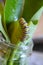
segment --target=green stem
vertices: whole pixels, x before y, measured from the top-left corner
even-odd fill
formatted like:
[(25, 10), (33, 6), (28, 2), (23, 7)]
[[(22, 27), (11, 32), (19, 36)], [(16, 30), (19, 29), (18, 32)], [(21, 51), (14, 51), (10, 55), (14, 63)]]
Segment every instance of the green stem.
[(20, 58), (20, 49), (19, 48), (21, 43), (19, 43), (14, 50), (13, 48), (11, 52), (11, 53), (7, 62), (7, 65), (19, 65), (20, 63), (19, 64)]
[(7, 65), (15, 65), (13, 64), (18, 65), (17, 63), (19, 63), (19, 59), (20, 55), (19, 56), (18, 51), (19, 53), (18, 48), (14, 49), (13, 49), (10, 56), (8, 60)]

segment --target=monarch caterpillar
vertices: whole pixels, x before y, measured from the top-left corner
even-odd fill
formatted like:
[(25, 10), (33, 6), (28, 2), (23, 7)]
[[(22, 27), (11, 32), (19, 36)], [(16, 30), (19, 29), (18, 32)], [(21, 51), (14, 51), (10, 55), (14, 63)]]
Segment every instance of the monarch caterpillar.
[(13, 22), (9, 25), (11, 26), (8, 26), (8, 30), (9, 36), (11, 40), (12, 43), (15, 44), (19, 44), (17, 43), (21, 41), (22, 42), (26, 40), (28, 37), (29, 39), (28, 31), (29, 33), (29, 27), (27, 23), (24, 19), (25, 18), (20, 18), (20, 20), (15, 22)]
[(25, 18), (21, 18), (19, 21), (20, 24), (22, 29), (22, 34), (23, 34), (20, 40), (23, 41), (27, 38), (28, 38), (29, 28), (28, 24), (27, 23), (24, 19)]

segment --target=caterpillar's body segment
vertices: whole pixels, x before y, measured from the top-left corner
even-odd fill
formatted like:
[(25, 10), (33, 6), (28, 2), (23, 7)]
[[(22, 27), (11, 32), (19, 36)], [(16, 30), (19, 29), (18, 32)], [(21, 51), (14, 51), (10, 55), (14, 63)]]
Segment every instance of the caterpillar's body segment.
[(29, 29), (29, 27), (27, 23), (24, 19), (25, 18), (21, 18), (20, 21), (19, 20), (22, 30), (22, 34), (23, 34), (20, 40), (23, 41), (28, 37)]

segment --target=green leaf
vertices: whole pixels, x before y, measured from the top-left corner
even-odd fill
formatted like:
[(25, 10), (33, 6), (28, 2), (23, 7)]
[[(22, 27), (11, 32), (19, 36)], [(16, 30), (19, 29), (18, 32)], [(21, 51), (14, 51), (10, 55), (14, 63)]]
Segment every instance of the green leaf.
[(22, 31), (19, 21), (14, 22), (13, 20), (8, 27), (8, 31), (9, 37), (11, 41), (11, 43), (15, 44), (15, 45), (19, 44), (21, 36), (22, 36)]
[(8, 23), (12, 21), (17, 21), (21, 16), (24, 4), (24, 0), (6, 0), (5, 4), (5, 8), (3, 9), (5, 9), (4, 14), (5, 12), (5, 19), (6, 23)]
[[(24, 16), (25, 20), (27, 20), (28, 23), (32, 17), (43, 5), (43, 0), (25, 0), (25, 4), (23, 14), (23, 18)], [(36, 17), (38, 16), (37, 14)], [(38, 14), (40, 14), (39, 12)], [(37, 19), (39, 19), (38, 17)], [(40, 15), (39, 16), (40, 18)]]
[(4, 3), (0, 2), (0, 14), (3, 14), (3, 10), (4, 6), (3, 8), (3, 4)]
[(33, 21), (30, 21), (29, 26), (29, 37), (32, 39), (34, 33), (37, 27), (37, 25), (35, 25), (31, 22)]
[(32, 40), (33, 35), (37, 27), (37, 25), (35, 25), (31, 22), (33, 21), (29, 21), (28, 25), (29, 27), (29, 31), (28, 35), (29, 37), (23, 42), (27, 45), (28, 45), (32, 43), (33, 44), (31, 40)]
[(1, 19), (1, 14), (0, 16), (0, 31), (3, 35), (5, 37), (6, 41), (10, 42), (9, 38), (3, 27)]
[(7, 34), (6, 23), (5, 25), (4, 16), (4, 6), (3, 2), (0, 2), (0, 31), (3, 35), (6, 41), (10, 42), (9, 38)]
[(31, 19), (31, 21), (35, 24), (37, 24), (38, 20), (39, 20), (41, 15), (42, 15), (43, 11), (43, 5), (33, 16)]

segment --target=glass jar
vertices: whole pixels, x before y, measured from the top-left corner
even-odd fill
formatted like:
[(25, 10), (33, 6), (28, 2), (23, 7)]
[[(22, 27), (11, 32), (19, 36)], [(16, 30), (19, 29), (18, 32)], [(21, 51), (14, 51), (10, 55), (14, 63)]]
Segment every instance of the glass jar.
[(9, 43), (8, 45), (8, 42), (4, 41), (0, 41), (0, 65), (6, 65), (6, 63), (8, 59), (13, 48), (14, 48), (12, 44)]
[(5, 41), (0, 41), (0, 65), (29, 65), (29, 61), (31, 61), (29, 59), (31, 55), (32, 51), (33, 44), (32, 39), (29, 43), (28, 41), (28, 45), (26, 44), (24, 43), (26, 42), (22, 43), (21, 41), (20, 45), (17, 46), (13, 45), (12, 44)]

